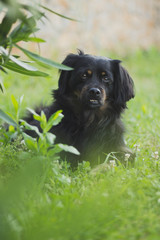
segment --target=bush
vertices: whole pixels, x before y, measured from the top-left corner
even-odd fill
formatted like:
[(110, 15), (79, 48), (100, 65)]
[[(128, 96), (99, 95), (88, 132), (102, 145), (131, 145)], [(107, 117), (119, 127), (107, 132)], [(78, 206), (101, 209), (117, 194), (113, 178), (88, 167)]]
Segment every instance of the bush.
[[(0, 70), (6, 73), (7, 69), (23, 74), (32, 76), (47, 77), (49, 73), (43, 72), (38, 70), (36, 66), (29, 64), (30, 62), (19, 60), (20, 56), (16, 56), (11, 54), (13, 48), (17, 48), (23, 52), (26, 56), (38, 64), (42, 65), (42, 63), (44, 67), (55, 67), (59, 69), (71, 70), (71, 68), (55, 62), (49, 59), (44, 58), (39, 55), (29, 51), (25, 49), (18, 45), (21, 41), (30, 42), (35, 42), (38, 44), (42, 42), (46, 42), (43, 39), (35, 37), (35, 33), (39, 30), (37, 27), (37, 22), (43, 18), (46, 18), (44, 10), (49, 11), (59, 16), (71, 20), (75, 19), (68, 18), (49, 9), (42, 5), (29, 3), (25, 4), (19, 3), (18, 0), (0, 0), (0, 11), (4, 16), (0, 25)], [(1, 91), (3, 91), (3, 83), (1, 80), (0, 86)]]

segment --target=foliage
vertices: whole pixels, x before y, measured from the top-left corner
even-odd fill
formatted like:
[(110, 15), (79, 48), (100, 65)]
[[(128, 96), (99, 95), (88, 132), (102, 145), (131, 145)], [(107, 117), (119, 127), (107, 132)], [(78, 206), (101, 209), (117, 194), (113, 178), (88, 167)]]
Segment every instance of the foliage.
[(38, 127), (30, 125), (26, 121), (22, 120), (21, 119), (21, 124), (28, 130), (33, 131), (37, 134), (38, 138), (36, 140), (25, 133), (24, 132), (22, 133), (24, 138), (25, 142), (29, 149), (45, 156), (52, 156), (52, 157), (63, 150), (74, 154), (79, 155), (79, 153), (74, 147), (66, 145), (60, 143), (55, 145), (55, 141), (56, 137), (53, 133), (49, 132), (52, 127), (57, 125), (58, 124), (59, 124), (63, 117), (61, 109), (55, 113), (49, 118), (48, 123), (46, 117), (43, 111), (41, 111), (41, 115), (38, 115), (34, 110), (28, 109), (33, 115), (33, 116), (36, 120), (40, 122), (40, 126), (42, 130), (42, 134), (38, 128)]
[[(76, 171), (73, 173), (65, 162), (60, 163), (54, 158), (26, 150), (20, 139), (14, 142), (10, 142), (6, 146), (0, 145), (0, 173), (1, 178), (0, 191), (0, 239), (13, 240), (43, 239), (47, 240), (52, 239), (62, 240), (73, 239), (79, 240), (84, 239), (89, 240), (104, 239), (143, 240), (159, 239), (160, 231), (159, 226), (160, 212), (159, 214), (160, 194), (160, 168), (159, 121), (160, 117), (159, 106), (160, 99), (159, 90), (160, 86), (159, 59), (159, 52), (153, 48), (149, 51), (138, 51), (131, 55), (124, 57), (123, 61), (134, 80), (136, 85), (136, 98), (128, 103), (128, 108), (124, 117), (127, 129), (126, 136), (127, 145), (131, 147), (137, 154), (134, 168), (124, 168), (121, 166), (112, 166), (105, 171), (95, 172), (91, 170), (88, 163), (82, 163)], [(1, 105), (4, 105), (4, 113), (8, 108), (8, 102), (10, 102), (10, 94), (14, 89), (10, 87), (7, 92), (7, 96), (0, 100)], [(30, 89), (25, 88), (26, 95), (30, 96), (30, 105), (32, 104), (35, 96), (30, 94)], [(19, 90), (19, 96), (26, 82), (20, 81)], [(36, 88), (37, 92), (42, 88), (37, 82)], [(49, 81), (45, 83), (49, 89), (51, 84)], [(15, 114), (14, 121), (16, 122)]]
[[(42, 5), (30, 2), (26, 3), (27, 4), (20, 3), (16, 0), (11, 0), (3, 1), (5, 0), (0, 0), (0, 11), (3, 16), (2, 22), (0, 24), (0, 70), (6, 73), (7, 69), (23, 74), (31, 76), (45, 77), (49, 75), (45, 72), (41, 72), (35, 66), (31, 65), (30, 62), (23, 61), (19, 59), (19, 56), (15, 56), (11, 54), (13, 47), (19, 49), (29, 58), (34, 61), (38, 64), (43, 65), (43, 67), (54, 67), (60, 69), (72, 70), (68, 67), (45, 58), (37, 54), (31, 52), (23, 48), (18, 45), (21, 41), (30, 42), (34, 42), (38, 43), (45, 42), (44, 40), (35, 36), (35, 33), (39, 30), (37, 27), (37, 22), (45, 17), (46, 18), (45, 14), (43, 10), (49, 11), (61, 17), (63, 17), (69, 20), (74, 20), (74, 19), (66, 17), (53, 11)], [(4, 83), (0, 82), (0, 88), (3, 92), (3, 84)]]
[[(38, 114), (33, 110), (29, 108), (27, 109), (33, 114), (34, 120), (35, 118), (38, 122), (39, 121), (42, 132), (41, 132), (37, 126), (33, 126), (29, 124), (24, 120), (20, 120), (19, 116), (23, 99), (23, 95), (18, 102), (12, 94), (11, 98), (14, 109), (14, 114), (8, 114), (4, 112), (4, 111), (0, 109), (0, 117), (4, 122), (9, 124), (9, 130), (8, 132), (4, 132), (1, 139), (0, 140), (1, 143), (5, 145), (9, 142), (16, 139), (18, 135), (20, 135), (21, 134), (24, 138), (25, 144), (28, 148), (28, 149), (33, 151), (44, 156), (52, 156), (52, 157), (63, 150), (74, 154), (79, 155), (79, 153), (74, 147), (66, 145), (60, 143), (56, 144), (55, 143), (56, 136), (53, 133), (49, 132), (52, 127), (57, 125), (58, 124), (59, 124), (63, 117), (62, 112), (61, 110), (58, 111), (51, 116), (47, 122), (47, 120), (45, 115), (43, 111), (41, 111), (41, 115)], [(28, 130), (35, 132), (38, 138), (34, 138), (25, 133), (25, 129)]]

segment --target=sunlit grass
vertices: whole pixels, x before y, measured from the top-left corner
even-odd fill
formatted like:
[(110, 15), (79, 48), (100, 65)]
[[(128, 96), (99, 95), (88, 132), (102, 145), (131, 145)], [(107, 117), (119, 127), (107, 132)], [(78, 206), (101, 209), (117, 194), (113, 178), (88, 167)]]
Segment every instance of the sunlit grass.
[[(52, 159), (41, 156), (37, 156), (31, 152), (27, 152), (25, 147), (20, 139), (6, 146), (0, 145), (0, 170), (1, 178), (0, 191), (1, 195), (0, 200), (0, 239), (25, 240), (31, 239), (46, 240), (54, 239), (59, 240), (82, 240), (113, 239), (138, 240), (136, 239), (146, 240), (159, 239), (160, 233), (159, 223), (160, 219), (160, 213), (159, 209), (160, 205), (160, 140), (160, 129), (159, 125), (160, 117), (159, 105), (160, 101), (160, 80), (159, 61), (160, 53), (154, 48), (147, 52), (139, 51), (131, 55), (122, 57), (123, 63), (126, 67), (133, 78), (135, 83), (136, 93), (136, 97), (128, 103), (128, 109), (123, 116), (126, 127), (126, 132), (125, 136), (127, 143), (137, 154), (134, 168), (123, 168), (123, 166), (113, 166), (106, 171), (95, 174), (90, 173), (88, 164), (82, 164), (76, 172), (72, 172), (64, 163), (60, 166)], [(53, 72), (51, 78), (46, 79), (38, 78), (29, 78), (16, 74), (10, 73), (5, 80), (6, 91), (5, 95), (1, 95), (0, 102), (1, 106), (5, 110), (11, 111), (11, 102), (10, 97), (12, 93), (17, 97), (24, 94), (24, 110), (26, 106), (32, 107), (39, 104), (42, 100), (49, 103), (51, 99), (50, 93), (51, 89), (57, 86), (57, 73)]]

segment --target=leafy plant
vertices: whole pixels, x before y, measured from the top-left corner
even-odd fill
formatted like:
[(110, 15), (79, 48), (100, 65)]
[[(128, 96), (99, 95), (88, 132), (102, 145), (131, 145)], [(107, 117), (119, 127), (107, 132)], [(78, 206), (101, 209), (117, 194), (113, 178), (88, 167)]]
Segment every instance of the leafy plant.
[[(40, 115), (38, 114), (33, 110), (29, 108), (28, 109), (33, 115), (33, 116), (36, 120), (40, 122), (40, 126), (42, 130), (42, 132), (39, 130), (37, 126), (33, 126), (29, 124), (24, 120), (20, 120), (20, 112), (23, 99), (23, 96), (17, 101), (15, 97), (12, 94), (11, 98), (14, 109), (14, 114), (8, 114), (4, 112), (4, 111), (0, 109), (0, 118), (7, 123), (8, 123), (9, 127), (9, 131), (3, 133), (3, 137), (0, 140), (3, 144), (5, 144), (10, 141), (11, 141), (17, 137), (18, 135), (22, 135), (24, 139), (25, 143), (29, 150), (33, 150), (32, 151), (45, 156), (52, 156), (64, 150), (65, 151), (70, 152), (74, 154), (79, 155), (79, 153), (73, 146), (69, 146), (61, 143), (55, 144), (55, 142), (56, 136), (52, 133), (49, 132), (52, 127), (57, 125), (58, 124), (59, 124), (63, 117), (62, 111), (60, 110), (55, 113), (50, 117), (48, 121), (43, 111), (42, 110)], [(37, 139), (30, 136), (25, 133), (25, 129), (35, 132), (38, 138)]]
[(14, 111), (13, 114), (4, 112), (4, 111), (0, 109), (0, 119), (1, 119), (6, 123), (4, 124), (8, 124), (8, 131), (7, 131), (4, 129), (3, 133), (0, 139), (0, 143), (1, 142), (5, 145), (9, 142), (15, 139), (18, 135), (19, 134), (21, 134), (23, 130), (22, 131), (22, 127), (19, 123), (21, 107), (22, 107), (23, 96), (21, 96), (19, 100), (16, 100), (16, 99), (13, 94), (11, 97), (11, 99)]
[(33, 131), (38, 135), (38, 139), (33, 138), (24, 132), (22, 134), (24, 138), (26, 144), (28, 148), (34, 151), (43, 155), (52, 156), (64, 150), (65, 151), (73, 153), (77, 155), (79, 155), (79, 153), (74, 147), (59, 143), (60, 144), (55, 144), (55, 141), (56, 137), (53, 133), (49, 132), (50, 129), (58, 124), (59, 124), (63, 117), (62, 112), (61, 110), (58, 111), (51, 116), (47, 122), (47, 120), (45, 115), (43, 111), (42, 110), (40, 115), (35, 112), (35, 111), (31, 109), (27, 109), (33, 114), (33, 116), (36, 120), (40, 122), (40, 126), (42, 130), (42, 133), (38, 128), (38, 127), (30, 125), (26, 121), (22, 120), (21, 121), (21, 125), (25, 127), (25, 129)]
[[(2, 13), (3, 18), (0, 24), (0, 70), (6, 73), (7, 69), (23, 74), (32, 76), (47, 77), (48, 73), (40, 71), (36, 67), (32, 65), (25, 61), (19, 60), (20, 56), (16, 56), (11, 54), (12, 48), (17, 48), (23, 52), (26, 56), (34, 61), (38, 64), (43, 65), (43, 67), (54, 67), (60, 69), (71, 70), (73, 69), (48, 59), (27, 50), (19, 46), (18, 43), (22, 41), (29, 42), (34, 42), (38, 43), (45, 42), (44, 39), (38, 38), (34, 34), (39, 30), (36, 23), (44, 17), (46, 18), (44, 11), (49, 11), (59, 16), (69, 20), (74, 20), (76, 19), (69, 18), (53, 11), (42, 5), (38, 4), (33, 4), (28, 2), (27, 4), (19, 3), (18, 0), (11, 0), (3, 1), (5, 0), (0, 0), (0, 13)], [(0, 88), (3, 92), (3, 84), (0, 80)]]

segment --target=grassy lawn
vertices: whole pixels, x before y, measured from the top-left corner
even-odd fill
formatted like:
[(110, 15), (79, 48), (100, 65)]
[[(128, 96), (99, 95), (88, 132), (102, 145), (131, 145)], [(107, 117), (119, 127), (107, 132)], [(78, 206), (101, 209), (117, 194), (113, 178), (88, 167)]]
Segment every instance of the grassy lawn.
[[(160, 156), (160, 76), (159, 65), (160, 53), (154, 48), (148, 51), (138, 51), (122, 58), (117, 56), (115, 57), (123, 60), (123, 65), (126, 66), (135, 83), (136, 89), (136, 97), (128, 105), (128, 109), (123, 116), (126, 127), (126, 133), (125, 137), (128, 146), (134, 150), (137, 154), (134, 168), (123, 168), (123, 166), (110, 167), (108, 170), (94, 174), (90, 170), (88, 163), (81, 164), (76, 172), (72, 172), (65, 163), (60, 166), (55, 159), (48, 158), (29, 152), (19, 139), (5, 146), (1, 143), (0, 148), (0, 239), (6, 240), (97, 240), (109, 239), (114, 240), (158, 240), (160, 236)], [(3, 75), (6, 88), (5, 94), (1, 94), (0, 103), (2, 110), (12, 113), (13, 109), (11, 102), (11, 93), (17, 98), (24, 95), (24, 100), (22, 114), (27, 106), (32, 108), (40, 103), (49, 103), (51, 100), (51, 89), (56, 87), (58, 78), (57, 71), (53, 71), (48, 79), (39, 78), (25, 77), (21, 75), (11, 73), (7, 76)]]

